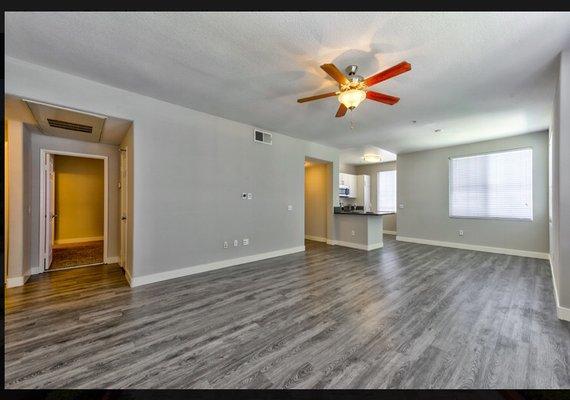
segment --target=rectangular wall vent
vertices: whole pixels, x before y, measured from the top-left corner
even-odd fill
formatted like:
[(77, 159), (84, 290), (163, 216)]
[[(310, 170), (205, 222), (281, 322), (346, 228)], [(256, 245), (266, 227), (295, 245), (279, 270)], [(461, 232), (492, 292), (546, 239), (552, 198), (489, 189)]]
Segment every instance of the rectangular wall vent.
[(254, 142), (262, 143), (265, 144), (272, 145), (272, 134), (267, 132), (260, 131), (255, 129), (254, 132)]
[(91, 126), (74, 123), (58, 120), (47, 118), (48, 123), (51, 127), (68, 130), (73, 131), (88, 133), (92, 133), (93, 127)]

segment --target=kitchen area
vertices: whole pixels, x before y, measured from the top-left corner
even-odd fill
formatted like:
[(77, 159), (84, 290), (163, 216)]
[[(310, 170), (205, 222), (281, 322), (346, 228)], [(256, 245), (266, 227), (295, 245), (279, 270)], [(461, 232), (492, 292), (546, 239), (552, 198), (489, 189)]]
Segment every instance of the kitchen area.
[(337, 238), (334, 244), (370, 251), (383, 247), (383, 217), (395, 213), (391, 211), (378, 211), (372, 207), (371, 200), (371, 179), (370, 175), (364, 174), (359, 175), (341, 172), (339, 175), (339, 207), (334, 207), (335, 221), (335, 229)]
[[(335, 245), (370, 251), (383, 247), (383, 234), (395, 234), (396, 205), (395, 200), (395, 154), (393, 159), (386, 162), (341, 164), (338, 174), (338, 205), (334, 205), (331, 195), (333, 187), (332, 164), (319, 160), (306, 158), (305, 163), (305, 239)], [(387, 193), (393, 195), (392, 200), (387, 202), (383, 200)], [(387, 184), (385, 178), (393, 179), (393, 185)], [(378, 190), (381, 185), (383, 190)]]

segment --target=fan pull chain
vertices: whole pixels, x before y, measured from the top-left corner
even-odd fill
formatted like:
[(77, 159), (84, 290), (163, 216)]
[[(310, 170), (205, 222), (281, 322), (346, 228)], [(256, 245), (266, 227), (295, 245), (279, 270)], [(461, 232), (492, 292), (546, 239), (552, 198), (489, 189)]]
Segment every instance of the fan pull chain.
[(349, 126), (350, 130), (354, 130), (355, 126), (355, 123), (352, 118), (352, 113), (353, 112), (349, 111), (349, 117), (348, 115), (349, 122)]

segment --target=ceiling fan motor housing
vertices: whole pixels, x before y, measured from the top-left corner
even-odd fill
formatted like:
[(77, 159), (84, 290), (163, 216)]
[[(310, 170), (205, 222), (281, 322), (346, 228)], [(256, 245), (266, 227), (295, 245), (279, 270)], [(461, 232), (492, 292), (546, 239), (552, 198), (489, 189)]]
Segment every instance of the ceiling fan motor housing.
[(364, 78), (361, 76), (356, 74), (358, 67), (357, 65), (350, 65), (345, 68), (346, 72), (349, 80), (353, 83), (358, 83), (362, 82)]

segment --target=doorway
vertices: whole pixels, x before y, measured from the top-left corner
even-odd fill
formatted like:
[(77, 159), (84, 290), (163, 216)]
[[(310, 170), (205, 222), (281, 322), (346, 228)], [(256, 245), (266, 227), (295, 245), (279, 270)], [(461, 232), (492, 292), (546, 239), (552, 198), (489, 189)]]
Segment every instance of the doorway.
[(127, 257), (128, 253), (127, 249), (128, 231), (127, 219), (128, 209), (128, 150), (126, 146), (120, 149), (121, 154), (120, 159), (120, 213), (121, 217), (120, 226), (120, 260), (119, 262), (121, 267), (126, 271), (127, 265)]
[(332, 163), (312, 158), (306, 158), (304, 163), (305, 167), (305, 239), (308, 240), (322, 242), (327, 242), (328, 232), (329, 215), (333, 210), (329, 207), (331, 186), (330, 182), (332, 175)]
[(94, 155), (47, 150), (41, 149), (40, 206), (40, 260), (44, 271), (49, 271), (103, 264), (107, 256), (107, 224), (108, 174), (107, 157)]

